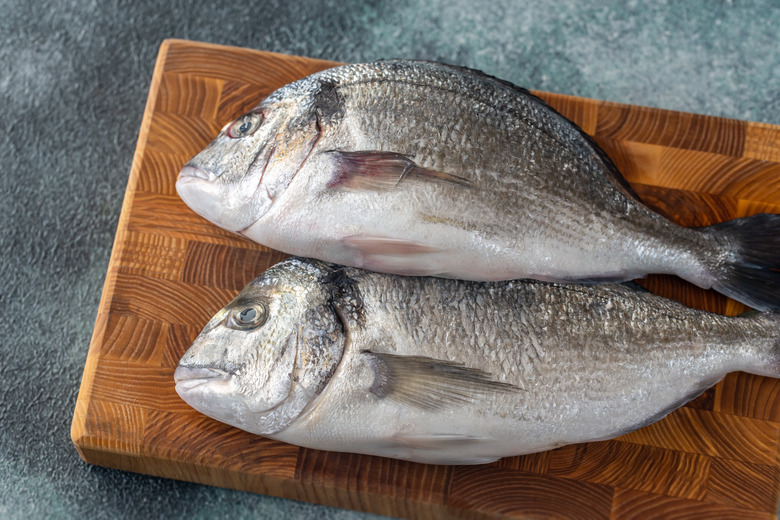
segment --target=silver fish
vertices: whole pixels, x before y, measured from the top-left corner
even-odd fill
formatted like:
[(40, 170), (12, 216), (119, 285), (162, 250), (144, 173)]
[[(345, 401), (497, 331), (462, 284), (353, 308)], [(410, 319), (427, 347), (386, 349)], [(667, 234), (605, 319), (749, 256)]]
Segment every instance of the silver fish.
[(712, 288), (761, 310), (780, 308), (780, 215), (761, 215), (698, 229), (680, 227), (641, 204), (606, 154), (582, 130), (526, 90), (472, 70), (421, 61), (386, 61), (333, 68), (290, 84), (273, 93), (250, 112), (224, 127), (220, 135), (181, 170), (176, 186), (180, 197), (196, 212), (218, 225), (282, 252), (388, 273), (492, 281), (522, 278), (587, 283), (630, 280), (651, 273), (675, 274), (701, 287)]
[(545, 450), (568, 444), (616, 437), (659, 419), (735, 370), (780, 378), (780, 315), (773, 312), (735, 318), (694, 310), (631, 285), (561, 285), (538, 281), (474, 282), (427, 277), (400, 277), (294, 258), (274, 266), (252, 282), (207, 324), (175, 369), (176, 392), (194, 408), (211, 417), (259, 435), (310, 448), (362, 453), (436, 464), (480, 464), (508, 456)]

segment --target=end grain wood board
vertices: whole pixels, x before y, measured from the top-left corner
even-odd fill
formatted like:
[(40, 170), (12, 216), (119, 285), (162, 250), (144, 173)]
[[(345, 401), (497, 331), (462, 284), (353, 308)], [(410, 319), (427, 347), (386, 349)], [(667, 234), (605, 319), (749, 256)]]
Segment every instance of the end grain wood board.
[[(176, 196), (174, 185), (180, 167), (216, 135), (223, 125), (284, 84), (334, 64), (328, 62), (243, 49), (174, 40), (163, 42), (154, 74), (74, 416), (71, 436), (84, 461), (109, 467), (388, 515), (423, 518), (453, 516), (482, 517), (491, 515), (614, 518), (676, 516), (775, 518), (780, 492), (780, 381), (736, 372), (697, 399), (657, 423), (615, 440), (576, 445), (480, 466), (432, 466), (368, 456), (322, 452), (260, 438), (210, 419), (189, 408), (175, 393), (172, 371), (203, 325), (252, 278), (286, 256), (214, 227), (191, 211)], [(596, 137), (644, 201), (682, 225), (699, 226), (761, 212), (780, 213), (780, 127), (557, 95), (539, 92), (540, 96)], [(693, 306), (731, 315), (745, 308), (717, 294), (698, 289), (671, 277), (654, 276), (641, 281), (650, 289)]]

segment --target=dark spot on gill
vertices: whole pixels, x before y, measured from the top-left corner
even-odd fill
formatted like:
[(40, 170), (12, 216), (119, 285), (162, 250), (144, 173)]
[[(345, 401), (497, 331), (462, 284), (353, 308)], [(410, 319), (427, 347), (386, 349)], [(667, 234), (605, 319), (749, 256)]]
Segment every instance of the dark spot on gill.
[[(341, 320), (350, 320), (350, 325), (356, 326), (360, 326), (364, 323), (363, 302), (358, 282), (348, 275), (343, 267), (337, 267), (322, 277), (320, 281), (322, 285), (328, 288), (330, 295), (328, 302), (331, 307), (337, 314)], [(346, 328), (347, 324), (341, 323)]]
[(320, 90), (316, 96), (315, 107), (318, 120), (323, 121), (327, 124), (339, 119), (343, 116), (345, 103), (343, 95), (339, 92), (336, 84), (330, 81), (324, 81), (320, 83)]

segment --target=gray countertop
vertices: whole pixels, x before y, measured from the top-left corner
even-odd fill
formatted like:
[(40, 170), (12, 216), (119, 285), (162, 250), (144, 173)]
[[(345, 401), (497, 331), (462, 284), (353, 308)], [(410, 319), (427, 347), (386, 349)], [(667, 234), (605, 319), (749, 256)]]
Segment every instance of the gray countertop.
[(287, 2), (128, 2), (3, 0), (0, 4), (0, 108), (0, 180), (0, 298), (2, 350), (0, 416), (0, 517), (301, 518), (364, 518), (364, 514), (89, 466), (80, 460), (69, 438), (70, 424), (158, 47), (164, 38), (182, 38), (350, 62), (396, 57), (433, 59), (476, 68), (528, 88), (699, 113), (780, 124), (780, 3), (773, 1), (541, 2), (498, 0), (479, 2), (461, 0), (366, 2), (352, 0)]

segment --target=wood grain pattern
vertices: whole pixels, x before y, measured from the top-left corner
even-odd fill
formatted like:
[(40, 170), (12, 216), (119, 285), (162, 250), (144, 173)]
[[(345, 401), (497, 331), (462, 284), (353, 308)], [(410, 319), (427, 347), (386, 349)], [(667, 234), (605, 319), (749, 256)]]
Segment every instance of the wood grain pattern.
[(457, 467), (453, 474), (449, 500), (452, 506), (468, 511), (494, 516), (521, 516), (535, 518), (608, 518), (614, 491), (611, 487), (576, 479), (556, 478), (549, 476), (498, 468), (492, 465)]
[(763, 513), (709, 501), (705, 502), (684, 499), (673, 497), (630, 490), (617, 489), (614, 500), (613, 513), (613, 518), (662, 518), (666, 520), (710, 519), (759, 520), (774, 520), (777, 516), (773, 513)]
[[(332, 65), (328, 62), (171, 39), (161, 45), (73, 420), (72, 438), (84, 461), (116, 468), (396, 516), (424, 518), (517, 516), (555, 518), (687, 518), (696, 517), (771, 518), (776, 514), (780, 492), (780, 381), (741, 373), (732, 374), (705, 394), (656, 424), (614, 440), (570, 446), (475, 467), (445, 467), (305, 449), (261, 438), (212, 420), (189, 408), (174, 392), (173, 375), (176, 364), (205, 323), (252, 278), (285, 256), (219, 229), (193, 213), (176, 196), (174, 184), (180, 166), (207, 144), (223, 125), (284, 84)], [(780, 127), (537, 92), (560, 112), (576, 121), (604, 147), (644, 201), (681, 225), (702, 226), (764, 211), (780, 213)], [(649, 276), (639, 282), (653, 291), (714, 312), (737, 314), (745, 307), (711, 291), (704, 291), (670, 276)]]
[(631, 489), (698, 500), (705, 499), (711, 458), (701, 454), (634, 444), (613, 440), (567, 446), (554, 451), (551, 458), (548, 474), (554, 476), (618, 488)]
[(741, 157), (744, 149), (745, 137), (747, 123), (742, 121), (687, 113), (659, 110), (647, 107), (602, 103), (600, 107), (596, 134), (605, 138), (627, 142), (638, 142), (652, 144), (676, 149), (705, 151), (728, 156)]

